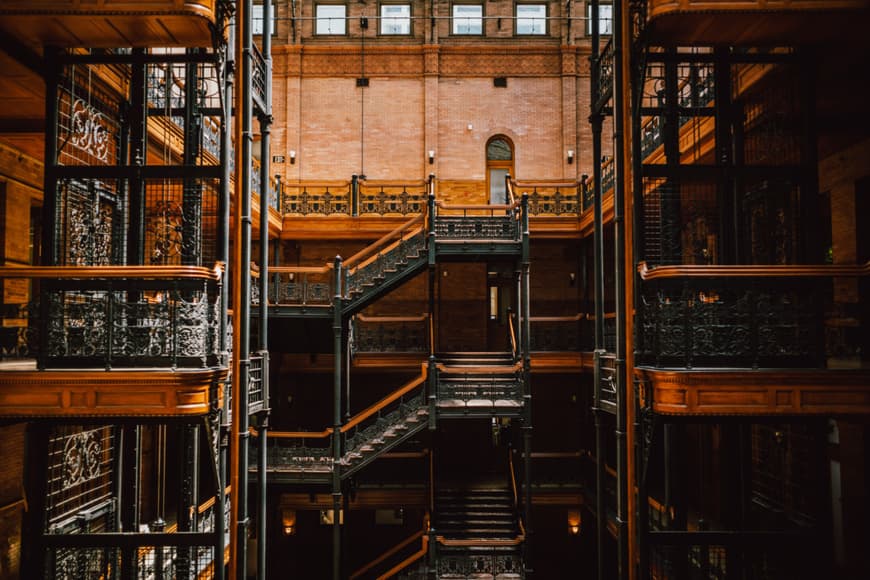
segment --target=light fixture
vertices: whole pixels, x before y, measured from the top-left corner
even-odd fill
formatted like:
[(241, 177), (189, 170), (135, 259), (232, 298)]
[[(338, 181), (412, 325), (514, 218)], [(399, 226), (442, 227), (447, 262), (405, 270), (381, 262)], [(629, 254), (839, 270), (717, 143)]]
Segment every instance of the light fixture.
[(473, 129), (473, 124), (469, 123), (467, 126), (467, 130), (470, 131), (474, 130)]
[(429, 164), (434, 164), (435, 152), (434, 150), (429, 150), (428, 153), (428, 158)]
[(575, 536), (579, 534), (581, 529), (581, 516), (579, 510), (570, 510), (568, 513), (568, 530), (570, 535)]
[(572, 164), (574, 160), (574, 151), (573, 149), (569, 149), (568, 151), (567, 149), (567, 160), (568, 164)]
[(294, 150), (290, 150), (289, 152), (290, 162), (291, 164), (295, 164), (296, 158), (296, 151)]
[(287, 536), (295, 535), (296, 531), (296, 514), (295, 510), (289, 509), (282, 509), (282, 527), (284, 535)]

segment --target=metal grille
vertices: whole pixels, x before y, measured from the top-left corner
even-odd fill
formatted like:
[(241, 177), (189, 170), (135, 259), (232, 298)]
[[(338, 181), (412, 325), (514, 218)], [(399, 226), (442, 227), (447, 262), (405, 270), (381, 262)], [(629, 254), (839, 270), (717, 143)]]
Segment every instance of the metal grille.
[(821, 491), (818, 474), (825, 472), (817, 440), (819, 435), (809, 424), (756, 424), (752, 426), (752, 493), (754, 502), (767, 511), (781, 513), (790, 519), (805, 523), (813, 520), (817, 510), (813, 500)]
[(744, 164), (749, 165), (796, 165), (801, 163), (801, 148), (803, 128), (800, 95), (799, 76), (793, 68), (780, 65), (780, 69), (762, 90), (750, 93), (744, 97)]
[(123, 254), (126, 236), (126, 218), (123, 205), (119, 200), (117, 182), (93, 180), (61, 180), (58, 184), (58, 196), (60, 201), (56, 218), (55, 234), (60, 248), (60, 264), (80, 266), (107, 265), (120, 262)]
[(742, 197), (741, 213), (743, 220), (741, 227), (742, 234), (739, 239), (748, 263), (753, 264), (796, 264), (799, 245), (799, 233), (797, 209), (799, 204), (799, 188), (793, 183), (786, 181), (771, 181), (766, 180), (748, 185)]
[(712, 182), (688, 182), (680, 184), (662, 179), (646, 179), (643, 211), (644, 245), (644, 259), (651, 265), (696, 264), (718, 264), (718, 241), (720, 233), (719, 215), (717, 203), (716, 184)]
[(111, 500), (113, 492), (114, 428), (109, 426), (87, 428), (80, 426), (56, 426), (49, 440), (46, 513), (48, 530), (64, 526), (64, 521), (86, 509)]
[(184, 180), (180, 179), (157, 179), (148, 181), (146, 185), (146, 213), (144, 221), (145, 237), (145, 263), (149, 265), (211, 265), (216, 261), (218, 223), (219, 181), (211, 179)]

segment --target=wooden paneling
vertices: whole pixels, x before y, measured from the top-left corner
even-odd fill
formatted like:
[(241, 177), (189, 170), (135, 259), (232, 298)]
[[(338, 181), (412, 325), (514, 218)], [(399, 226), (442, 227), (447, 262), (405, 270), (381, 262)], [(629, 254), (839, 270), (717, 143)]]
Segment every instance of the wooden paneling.
[[(185, 372), (157, 370), (111, 371), (86, 371), (65, 370), (61, 371), (13, 371), (0, 373), (0, 417), (128, 417), (205, 415), (210, 409), (210, 391), (215, 382), (225, 378), (227, 370), (209, 370)], [(222, 399), (222, 391), (217, 388), (217, 396)]]
[(638, 369), (636, 375), (651, 384), (654, 410), (659, 413), (671, 415), (823, 415), (838, 414), (861, 415), (870, 413), (870, 370), (747, 371), (701, 370), (678, 371)]

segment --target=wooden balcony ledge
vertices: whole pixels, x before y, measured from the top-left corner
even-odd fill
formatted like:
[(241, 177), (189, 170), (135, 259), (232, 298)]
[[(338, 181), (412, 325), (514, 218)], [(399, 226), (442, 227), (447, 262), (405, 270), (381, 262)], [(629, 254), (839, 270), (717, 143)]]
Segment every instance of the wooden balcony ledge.
[(175, 370), (164, 368), (140, 368), (108, 371), (93, 369), (56, 369), (40, 371), (18, 363), (14, 365), (0, 365), (0, 418), (155, 417), (188, 417), (207, 414), (211, 409), (211, 397), (218, 397), (218, 403), (222, 404), (223, 390), (215, 387), (216, 383), (226, 379), (227, 369), (220, 368), (185, 370)]
[(655, 412), (670, 415), (745, 415), (764, 416), (787, 415), (867, 415), (870, 411), (870, 369), (809, 369), (805, 370), (791, 369), (734, 370), (716, 369), (683, 370), (638, 368), (635, 375), (651, 385), (652, 405)]
[(0, 33), (14, 37), (26, 44), (37, 47), (43, 46), (103, 48), (160, 46), (165, 47), (205, 47), (213, 45), (212, 31), (216, 22), (218, 0), (26, 0), (0, 0)]

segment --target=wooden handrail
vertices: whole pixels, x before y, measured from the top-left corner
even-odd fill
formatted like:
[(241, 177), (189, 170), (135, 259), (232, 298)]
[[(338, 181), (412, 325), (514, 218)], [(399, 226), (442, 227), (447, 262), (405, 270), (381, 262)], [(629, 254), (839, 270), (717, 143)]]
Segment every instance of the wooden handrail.
[(552, 181), (540, 181), (532, 180), (528, 181), (512, 180), (513, 185), (518, 188), (533, 188), (537, 187), (552, 188), (575, 187), (579, 186), (579, 182), (571, 180), (561, 181), (556, 180)]
[(334, 266), (331, 264), (319, 267), (303, 266), (269, 266), (269, 274), (290, 274), (288, 273), (299, 274), (311, 273), (314, 274), (325, 274), (333, 270)]
[(68, 279), (72, 280), (89, 279), (203, 279), (215, 281), (219, 281), (223, 275), (224, 265), (218, 261), (213, 268), (194, 266), (42, 266), (0, 266), (0, 278)]
[[(615, 312), (609, 312), (604, 314), (604, 318), (605, 320), (609, 319), (613, 319), (617, 317)], [(594, 314), (587, 314), (586, 317), (589, 320), (594, 320), (596, 319), (596, 315)]]
[(514, 508), (518, 510), (518, 495), (514, 464), (513, 459), (513, 455), (512, 450), (510, 447), (508, 451), (509, 459), (509, 467), (514, 503)]
[(428, 552), (428, 536), (422, 536), (422, 545), (421, 550), (413, 554), (380, 576), (379, 576), (377, 580), (385, 580), (395, 575), (396, 573), (425, 556)]
[(510, 546), (515, 546), (521, 544), (525, 539), (523, 535), (519, 535), (511, 539), (448, 539), (443, 536), (437, 536), (436, 539), (439, 544), (450, 547), (487, 547)]
[(392, 393), (386, 397), (375, 403), (363, 411), (353, 416), (346, 424), (341, 427), (341, 432), (344, 433), (406, 394), (424, 382), (427, 377), (427, 368), (423, 364), (421, 375), (411, 381), (403, 387)]
[(545, 316), (529, 317), (529, 321), (532, 323), (541, 322), (539, 323), (554, 322), (576, 322), (582, 320), (588, 316), (584, 313), (580, 313), (570, 316)]
[[(376, 247), (381, 240), (365, 248), (351, 258), (359, 258), (356, 263), (352, 263), (346, 267), (350, 270), (356, 271), (364, 267), (377, 260), (382, 252), (386, 253), (399, 246), (406, 237), (410, 238), (419, 233), (424, 229), (422, 224), (403, 233), (401, 237), (392, 240), (389, 244), (382, 247)], [(363, 253), (374, 252), (367, 256), (362, 256)], [(420, 219), (420, 216), (414, 219)]]
[(516, 333), (513, 321), (513, 317), (509, 311), (507, 318), (508, 318), (508, 327), (510, 343), (513, 356), (516, 357), (518, 353), (517, 344)]
[(516, 201), (510, 204), (471, 204), (453, 205), (440, 201), (436, 201), (435, 204), (440, 208), (447, 210), (501, 210), (503, 211), (517, 208), (520, 202)]
[(425, 187), (429, 184), (427, 180), (420, 180), (405, 182), (401, 181), (379, 180), (374, 180), (360, 179), (359, 182), (361, 186), (374, 187)]
[(385, 235), (344, 261), (345, 267), (351, 267), (357, 262), (361, 261), (374, 251), (394, 240), (395, 236), (405, 230), (410, 228), (418, 223), (422, 223), (426, 214), (426, 210), (421, 213), (413, 217)]
[(420, 315), (414, 316), (366, 316), (361, 314), (357, 314), (356, 317), (360, 322), (367, 323), (390, 323), (413, 322), (422, 322), (428, 318), (428, 313), (421, 313)]
[(442, 372), (456, 374), (489, 374), (496, 373), (513, 372), (521, 370), (523, 367), (522, 361), (519, 361), (510, 366), (483, 366), (463, 367), (447, 366), (442, 363), (437, 363), (436, 368)]
[(870, 261), (863, 264), (847, 265), (696, 265), (666, 266), (650, 268), (646, 262), (640, 262), (636, 268), (643, 281), (662, 278), (713, 277), (723, 278), (740, 277), (856, 277), (870, 275)]
[(405, 547), (412, 543), (418, 539), (422, 538), (424, 534), (424, 530), (419, 530), (410, 536), (388, 550), (367, 564), (357, 570), (350, 575), (350, 580), (352, 580), (362, 575), (370, 570)]
[(343, 186), (350, 187), (351, 182), (347, 180), (338, 180), (334, 181), (290, 181), (282, 182), (282, 184), (285, 188), (289, 187), (294, 188), (320, 187), (327, 188), (341, 187)]
[[(271, 430), (267, 431), (267, 439), (304, 439), (309, 438), (313, 439), (329, 437), (333, 432), (333, 428), (331, 427), (318, 432), (298, 431), (275, 431)], [(258, 437), (259, 435), (258, 431), (252, 427), (249, 429), (249, 433), (254, 437)]]

